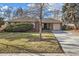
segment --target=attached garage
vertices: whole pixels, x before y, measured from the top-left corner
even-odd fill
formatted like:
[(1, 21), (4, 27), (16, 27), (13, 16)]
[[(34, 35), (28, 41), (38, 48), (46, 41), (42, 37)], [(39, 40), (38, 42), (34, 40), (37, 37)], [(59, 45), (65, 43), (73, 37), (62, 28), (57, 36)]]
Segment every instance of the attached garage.
[(53, 30), (61, 30), (61, 24), (53, 24)]

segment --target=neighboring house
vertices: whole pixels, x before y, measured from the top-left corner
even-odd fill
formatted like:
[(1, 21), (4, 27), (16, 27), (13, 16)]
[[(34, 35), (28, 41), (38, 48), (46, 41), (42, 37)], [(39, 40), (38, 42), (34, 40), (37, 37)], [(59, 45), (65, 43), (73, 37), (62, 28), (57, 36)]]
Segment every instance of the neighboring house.
[[(32, 18), (24, 16), (23, 17), (19, 17), (11, 20), (8, 20), (7, 22), (12, 24), (21, 23), (29, 23), (33, 24), (33, 28), (35, 31), (39, 31), (39, 22), (40, 20), (36, 18), (37, 19), (33, 18)], [(45, 30), (61, 30), (62, 22), (60, 20), (50, 19), (42, 19), (42, 29)]]

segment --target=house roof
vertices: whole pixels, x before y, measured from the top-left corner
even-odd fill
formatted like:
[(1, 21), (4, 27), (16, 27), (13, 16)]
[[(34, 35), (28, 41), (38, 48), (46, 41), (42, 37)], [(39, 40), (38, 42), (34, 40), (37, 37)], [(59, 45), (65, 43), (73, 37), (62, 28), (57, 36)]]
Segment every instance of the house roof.
[[(14, 18), (11, 20), (6, 21), (9, 22), (39, 22), (40, 20), (41, 19), (29, 17), (25, 16), (21, 16), (21, 17)], [(62, 21), (54, 19), (47, 18), (49, 19), (46, 18), (44, 19), (42, 19), (42, 22), (47, 23), (62, 23)]]

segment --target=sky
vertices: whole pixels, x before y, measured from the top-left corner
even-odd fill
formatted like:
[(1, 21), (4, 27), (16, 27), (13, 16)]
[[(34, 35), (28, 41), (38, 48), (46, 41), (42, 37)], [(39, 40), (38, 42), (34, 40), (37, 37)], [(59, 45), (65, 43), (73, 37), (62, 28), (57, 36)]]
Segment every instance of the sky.
[[(0, 7), (1, 6), (5, 7), (3, 6), (15, 7), (17, 8), (22, 7), (24, 9), (28, 7), (28, 3), (0, 3)], [(60, 9), (61, 9), (61, 8), (63, 4), (61, 3), (53, 3), (55, 4), (52, 3), (53, 8)]]
[(0, 6), (5, 6), (14, 7), (18, 7), (16, 8), (21, 7), (25, 8), (25, 5), (28, 5), (24, 3), (0, 3)]
[[(11, 7), (14, 8), (10, 10), (15, 11), (17, 8), (28, 9), (29, 5), (28, 3), (0, 3), (0, 15), (1, 17), (3, 13), (4, 15), (4, 10), (6, 10)], [(61, 11), (63, 4), (61, 3), (51, 3), (50, 6), (52, 6), (52, 7), (48, 8), (52, 10), (52, 8), (54, 9), (58, 9), (59, 10), (60, 9)], [(50, 14), (52, 13), (48, 13), (48, 16), (52, 15)], [(14, 12), (13, 11), (13, 13), (14, 13)], [(47, 16), (46, 15), (46, 17), (47, 17)]]

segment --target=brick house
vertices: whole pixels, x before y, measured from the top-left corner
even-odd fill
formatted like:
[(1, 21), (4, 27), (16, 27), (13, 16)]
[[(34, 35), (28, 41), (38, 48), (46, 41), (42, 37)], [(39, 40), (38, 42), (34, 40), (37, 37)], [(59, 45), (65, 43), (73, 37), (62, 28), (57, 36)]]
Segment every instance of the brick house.
[[(33, 30), (38, 31), (39, 31), (39, 22), (40, 20), (36, 18), (35, 20), (35, 18), (25, 17), (24, 16), (22, 17), (15, 18), (11, 20), (6, 21), (11, 24), (22, 23), (29, 23), (33, 24)], [(50, 19), (42, 19), (42, 29), (45, 30), (61, 30), (62, 22), (60, 20)]]

